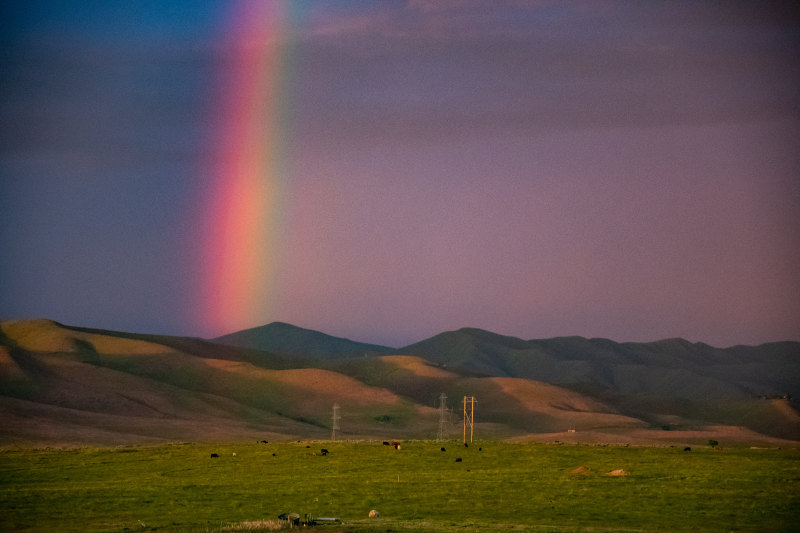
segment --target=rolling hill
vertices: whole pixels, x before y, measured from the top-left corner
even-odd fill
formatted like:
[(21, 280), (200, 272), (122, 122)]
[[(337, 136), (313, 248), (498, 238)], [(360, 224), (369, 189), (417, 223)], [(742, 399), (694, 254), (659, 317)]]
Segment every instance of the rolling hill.
[(332, 406), (339, 404), (341, 438), (433, 438), (438, 432), (441, 413), (436, 402), (443, 392), (448, 398), (444, 430), (452, 438), (461, 438), (461, 398), (476, 396), (476, 434), (481, 438), (496, 438), (620, 442), (701, 442), (708, 439), (776, 444), (785, 438), (800, 442), (800, 416), (792, 396), (798, 387), (799, 342), (721, 349), (679, 340), (634, 344), (598, 339), (567, 338), (527, 341), (472, 328), (448, 332), (399, 350), (359, 343), (280, 323), (212, 340), (118, 332), (67, 326), (48, 320), (0, 322), (0, 446), (112, 444), (184, 440), (199, 441), (269, 440), (330, 437)]
[(670, 339), (649, 343), (618, 343), (609, 340), (568, 337), (528, 341), (473, 328), (465, 328), (444, 333), (401, 349), (402, 353), (417, 355), (456, 372), (477, 376), (519, 378), (545, 382), (602, 398), (627, 415), (642, 419), (653, 425), (674, 429), (697, 425), (698, 421), (712, 421), (722, 424), (740, 425), (746, 422), (751, 429), (772, 435), (796, 439), (800, 436), (800, 424), (790, 398), (800, 396), (800, 342), (771, 343), (756, 347), (739, 346), (723, 349), (679, 339)]
[(240, 331), (213, 339), (216, 343), (238, 347), (261, 350), (305, 358), (327, 358), (382, 354), (394, 351), (388, 347), (358, 342), (342, 338), (280, 322), (274, 322), (267, 325)]
[(670, 339), (649, 343), (618, 343), (605, 339), (570, 337), (526, 341), (472, 328), (444, 333), (401, 349), (401, 353), (419, 356), (463, 373), (500, 377), (516, 377), (540, 380), (556, 384), (608, 391), (618, 394), (666, 394), (689, 399), (715, 397), (731, 397), (785, 394), (800, 396), (800, 342), (771, 343), (756, 347), (740, 346), (725, 349), (715, 348), (702, 343), (693, 344), (681, 339)]

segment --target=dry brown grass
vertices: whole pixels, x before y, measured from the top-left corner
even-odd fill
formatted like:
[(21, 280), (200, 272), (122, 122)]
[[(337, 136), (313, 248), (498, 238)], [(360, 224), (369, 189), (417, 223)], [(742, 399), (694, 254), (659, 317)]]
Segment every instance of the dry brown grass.
[(77, 331), (65, 328), (61, 325), (51, 320), (39, 319), (41, 320), (12, 321), (2, 322), (3, 333), (16, 343), (20, 348), (37, 352), (76, 352), (79, 348), (79, 341), (92, 346), (98, 353), (109, 354), (158, 354), (172, 351), (167, 347), (159, 344), (138, 340)]
[[(348, 361), (340, 367), (280, 370), (261, 367), (237, 357), (227, 358), (229, 347), (217, 355), (212, 345), (205, 345), (198, 356), (190, 342), (178, 348), (104, 333), (77, 331), (46, 319), (0, 323), (7, 340), (0, 348), (0, 386), (9, 391), (0, 397), (0, 446), (55, 444), (122, 444), (171, 440), (214, 441), (327, 438), (331, 405), (339, 403), (346, 418), (342, 423), (343, 438), (429, 437), (435, 434), (439, 412), (431, 405), (441, 392), (447, 391), (451, 407), (458, 411), (462, 393), (477, 396), (476, 433), (480, 438), (546, 442), (657, 445), (683, 444), (693, 446), (716, 440), (726, 445), (737, 442), (769, 447), (793, 445), (797, 442), (768, 437), (741, 426), (704, 426), (676, 415), (659, 419), (671, 432), (653, 428), (650, 423), (620, 414), (615, 407), (587, 395), (550, 384), (519, 378), (468, 377), (448, 371), (417, 356), (395, 355)], [(800, 424), (800, 414), (786, 399), (763, 400), (765, 408), (750, 414), (751, 419), (774, 412), (775, 416), (766, 420), (789, 426)]]
[(590, 467), (585, 465), (582, 465), (570, 471), (570, 474), (575, 475), (585, 475), (591, 472), (591, 468)]
[(249, 521), (233, 523), (220, 528), (222, 532), (240, 532), (244, 531), (248, 532), (255, 531), (272, 531), (286, 529), (287, 527), (287, 522), (276, 520), (257, 520), (253, 521)]
[(351, 405), (362, 405), (383, 404), (396, 405), (400, 400), (398, 396), (384, 388), (370, 387), (355, 379), (340, 373), (322, 369), (308, 368), (281, 370), (270, 370), (257, 367), (250, 363), (244, 362), (238, 362), (216, 359), (205, 359), (204, 363), (209, 366), (251, 380), (257, 379), (267, 383), (279, 383), (283, 386), (293, 387), (299, 392), (307, 389), (306, 397), (321, 397), (324, 404), (329, 403), (328, 397), (336, 397), (338, 401), (345, 402)]
[(784, 399), (771, 399), (770, 403), (774, 409), (784, 417), (788, 422), (796, 424), (800, 422), (800, 415), (790, 404), (788, 400)]
[(10, 351), (6, 348), (0, 345), (0, 376), (15, 379), (20, 379), (25, 377), (25, 373), (11, 356)]
[(529, 410), (564, 410), (590, 412), (614, 412), (611, 408), (583, 395), (557, 386), (537, 381), (515, 378), (501, 378), (491, 378), (491, 382), (497, 383), (503, 392), (516, 399)]
[(458, 375), (432, 365), (423, 359), (416, 356), (395, 355), (391, 356), (381, 356), (380, 359), (394, 367), (409, 371), (416, 377), (449, 379), (458, 378)]
[(740, 426), (715, 425), (700, 427), (690, 430), (676, 430), (666, 431), (657, 429), (635, 428), (620, 428), (603, 430), (599, 429), (573, 432), (539, 433), (515, 436), (509, 439), (510, 442), (537, 442), (548, 443), (559, 442), (567, 444), (595, 444), (649, 446), (706, 446), (711, 438), (725, 445), (758, 445), (766, 447), (797, 447), (797, 441), (776, 438), (761, 434)]

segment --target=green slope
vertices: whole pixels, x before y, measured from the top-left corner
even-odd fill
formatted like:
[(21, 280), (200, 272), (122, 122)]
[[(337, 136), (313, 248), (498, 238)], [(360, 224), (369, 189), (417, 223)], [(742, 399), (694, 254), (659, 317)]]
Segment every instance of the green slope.
[(295, 326), (280, 322), (274, 322), (267, 325), (240, 331), (213, 339), (214, 343), (296, 356), (321, 358), (344, 357), (357, 355), (389, 353), (394, 349), (388, 347), (358, 342)]

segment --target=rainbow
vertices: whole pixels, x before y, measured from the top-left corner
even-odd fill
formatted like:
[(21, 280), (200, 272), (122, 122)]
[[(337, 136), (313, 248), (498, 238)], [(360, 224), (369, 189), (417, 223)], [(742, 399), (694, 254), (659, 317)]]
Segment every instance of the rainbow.
[(213, 128), (221, 140), (211, 156), (212, 183), (206, 202), (207, 210), (204, 214), (203, 262), (205, 285), (203, 303), (198, 307), (200, 327), (206, 332), (227, 333), (265, 323), (274, 294), (274, 277), (279, 249), (282, 195), (285, 184), (285, 123), (288, 104), (284, 90), (287, 80), (289, 17), (289, 1), (242, 0), (235, 3), (224, 32), (228, 40), (225, 44)]

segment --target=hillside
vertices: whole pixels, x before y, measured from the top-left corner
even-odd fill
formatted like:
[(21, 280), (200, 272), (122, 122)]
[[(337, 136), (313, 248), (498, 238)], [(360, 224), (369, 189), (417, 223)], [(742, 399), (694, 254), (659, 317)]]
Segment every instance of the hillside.
[[(300, 328), (269, 325), (273, 345), (295, 346), (308, 342), (298, 338), (327, 339), (340, 347), (327, 355), (319, 344), (311, 353), (275, 353), (199, 339), (118, 332), (66, 326), (47, 320), (0, 322), (0, 446), (109, 444), (185, 440), (197, 441), (268, 440), (330, 437), (333, 404), (339, 404), (340, 438), (435, 438), (441, 416), (437, 401), (443, 392), (448, 399), (444, 432), (451, 438), (461, 438), (462, 397), (476, 396), (475, 429), (480, 438), (503, 438), (619, 442), (703, 442), (716, 435), (732, 441), (774, 444), (781, 438), (800, 440), (800, 418), (794, 401), (783, 397), (786, 385), (796, 384), (796, 354), (791, 343), (720, 350), (683, 341), (668, 341), (638, 345), (576, 338), (527, 341), (471, 329), (445, 333), (404, 349), (405, 354), (347, 356), (344, 346), (360, 345)], [(287, 342), (275, 339), (280, 329), (296, 336)], [(691, 387), (703, 387), (702, 395)]]
[(232, 346), (260, 350), (306, 358), (324, 358), (371, 355), (393, 352), (392, 348), (383, 346), (358, 342), (295, 326), (280, 322), (274, 322), (264, 326), (244, 330), (212, 339), (215, 343)]
[(527, 341), (472, 328), (465, 329), (447, 332), (401, 349), (397, 353), (416, 355), (460, 372), (478, 375), (535, 379), (551, 383), (612, 391), (618, 394), (668, 394), (689, 399), (715, 397), (745, 397), (763, 395), (785, 395), (800, 396), (800, 342), (771, 343), (756, 347), (740, 346), (725, 349), (715, 348), (702, 343), (693, 344), (681, 339), (670, 339), (649, 343), (617, 343), (611, 340), (567, 337)]
[(419, 408), (388, 391), (370, 387), (344, 375), (320, 369), (271, 369), (256, 365), (254, 359), (263, 364), (271, 359), (267, 352), (256, 358), (252, 351), (218, 345), (219, 358), (209, 354), (210, 343), (188, 339), (152, 337), (143, 341), (142, 336), (67, 327), (48, 320), (0, 323), (0, 443), (39, 444), (55, 442), (72, 444), (89, 443), (119, 443), (166, 440), (205, 440), (268, 439), (328, 436), (331, 405), (338, 402), (348, 413), (351, 432), (356, 433), (370, 423), (375, 413), (405, 413)]
[(465, 328), (444, 333), (401, 349), (400, 352), (423, 357), (449, 370), (475, 376), (520, 378), (545, 382), (602, 398), (626, 414), (672, 430), (695, 425), (700, 421), (747, 426), (754, 430), (772, 435), (796, 439), (800, 438), (796, 403), (785, 399), (800, 396), (800, 342), (771, 343), (756, 347), (740, 346), (722, 349), (678, 339), (670, 339), (649, 343), (617, 343), (611, 340), (570, 337), (526, 341), (473, 328)]

